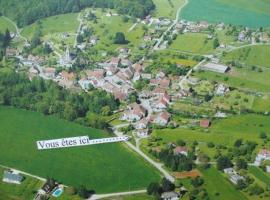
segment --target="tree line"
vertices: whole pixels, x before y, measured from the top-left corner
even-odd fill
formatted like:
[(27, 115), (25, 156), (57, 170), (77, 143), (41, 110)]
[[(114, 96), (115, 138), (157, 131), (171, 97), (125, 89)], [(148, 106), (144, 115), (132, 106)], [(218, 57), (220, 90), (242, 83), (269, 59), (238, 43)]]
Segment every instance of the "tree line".
[(81, 92), (83, 93), (78, 93), (72, 92), (61, 87), (54, 82), (44, 80), (38, 77), (34, 78), (30, 81), (26, 75), (13, 72), (0, 72), (0, 105), (12, 106), (29, 110), (40, 112), (46, 115), (55, 115), (63, 119), (80, 123), (84, 125), (101, 129), (105, 129), (109, 128), (108, 123), (104, 120), (102, 116), (108, 116), (113, 113), (111, 112), (119, 107), (119, 103), (112, 95), (100, 90), (93, 90), (89, 93)]
[(60, 14), (74, 12), (78, 12), (83, 9), (87, 7), (116, 9), (119, 14), (124, 14), (129, 15), (135, 17), (142, 18), (150, 13), (155, 7), (154, 3), (150, 0), (45, 0), (41, 1), (35, 0), (23, 0), (25, 1), (17, 0), (0, 0), (0, 13), (9, 17), (16, 21), (19, 27), (25, 26), (35, 22), (36, 20), (55, 15)]
[(9, 45), (11, 41), (11, 38), (9, 30), (7, 29), (5, 32), (5, 33), (0, 32), (0, 62), (5, 54), (6, 50), (6, 49)]

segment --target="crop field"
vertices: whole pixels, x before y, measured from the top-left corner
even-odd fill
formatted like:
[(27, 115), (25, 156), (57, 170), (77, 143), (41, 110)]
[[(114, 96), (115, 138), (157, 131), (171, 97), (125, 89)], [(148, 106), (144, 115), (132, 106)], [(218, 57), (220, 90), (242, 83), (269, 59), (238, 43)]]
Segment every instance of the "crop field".
[(235, 60), (242, 63), (249, 65), (252, 65), (266, 67), (270, 67), (270, 45), (257, 45), (255, 46), (247, 47), (235, 50), (236, 51), (232, 51), (226, 54), (225, 55), (222, 59), (224, 62), (229, 61)]
[(192, 143), (193, 141), (208, 142), (213, 142), (214, 144), (233, 145), (236, 139), (242, 138), (245, 140), (255, 141), (259, 144), (263, 142), (261, 140), (258, 135), (262, 132), (270, 133), (270, 126), (269, 122), (270, 118), (269, 116), (251, 115), (243, 115), (237, 116), (229, 117), (225, 119), (213, 121), (211, 126), (208, 131), (203, 130), (198, 128), (194, 130), (183, 128), (172, 129), (154, 130), (152, 135), (162, 138), (164, 142), (175, 142), (179, 139)]
[(177, 10), (182, 6), (184, 5), (185, 1), (186, 0), (153, 0), (154, 3), (156, 7), (156, 11), (155, 15), (158, 17), (164, 17), (172, 19), (175, 19)]
[[(195, 72), (194, 75), (199, 78), (202, 79), (221, 82), (227, 85), (232, 87), (239, 88), (249, 91), (269, 92), (270, 90), (270, 83), (268, 79), (269, 75), (270, 77), (270, 72), (269, 68), (261, 67), (254, 70), (251, 69), (251, 67), (246, 67), (246, 66), (242, 68), (233, 68), (233, 70), (227, 74), (223, 74), (206, 71), (199, 72)], [(260, 69), (263, 71), (258, 71), (258, 69)]]
[(206, 20), (212, 23), (216, 23), (223, 22), (227, 24), (242, 25), (252, 27), (270, 27), (270, 2), (266, 0), (237, 0), (233, 1), (223, 0), (189, 0), (188, 4), (181, 12), (181, 17), (184, 19), (194, 21)]
[[(43, 37), (44, 36), (49, 34), (65, 32), (74, 33), (76, 32), (79, 25), (79, 23), (77, 19), (78, 13), (68, 13), (70, 14), (66, 14), (58, 15), (50, 17), (40, 20), (41, 24), (41, 29)], [(34, 23), (34, 24), (24, 27), (22, 32), (21, 34), (26, 37), (29, 38), (31, 38), (35, 32), (37, 25), (37, 23)]]
[(213, 40), (208, 40), (207, 38), (207, 34), (197, 33), (185, 33), (187, 34), (178, 35), (178, 36), (174, 42), (173, 40), (173, 42), (169, 48), (169, 49), (181, 51), (189, 53), (202, 54), (208, 54), (214, 51), (213, 46)]
[(0, 107), (0, 138), (1, 142), (0, 153), (0, 163), (4, 165), (31, 173), (43, 177), (52, 177), (67, 185), (78, 186), (82, 184), (98, 193), (112, 192), (133, 190), (145, 188), (151, 181), (158, 181), (160, 178), (159, 174), (151, 166), (144, 162), (141, 158), (121, 144), (109, 144), (70, 148), (38, 151), (36, 145), (36, 140), (42, 140), (75, 136), (89, 135), (90, 138), (99, 138), (108, 136), (107, 134), (99, 130), (85, 127), (49, 116), (44, 116), (38, 113), (6, 107)]

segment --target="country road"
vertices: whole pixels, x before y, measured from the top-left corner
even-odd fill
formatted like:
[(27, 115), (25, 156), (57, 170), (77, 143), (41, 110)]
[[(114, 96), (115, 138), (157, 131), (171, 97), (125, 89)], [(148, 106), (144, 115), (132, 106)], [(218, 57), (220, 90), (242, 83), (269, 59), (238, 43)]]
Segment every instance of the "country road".
[(105, 198), (110, 197), (122, 196), (127, 195), (132, 195), (137, 194), (146, 193), (146, 190), (136, 190), (138, 191), (122, 192), (116, 193), (100, 194), (101, 195), (96, 194), (92, 195), (89, 199), (88, 197), (88, 200), (96, 200)]

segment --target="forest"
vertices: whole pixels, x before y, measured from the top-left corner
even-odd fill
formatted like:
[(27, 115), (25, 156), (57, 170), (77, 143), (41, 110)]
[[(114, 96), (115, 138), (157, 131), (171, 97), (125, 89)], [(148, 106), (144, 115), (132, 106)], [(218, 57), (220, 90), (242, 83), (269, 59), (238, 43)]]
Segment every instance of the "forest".
[(107, 122), (102, 119), (102, 116), (109, 116), (113, 110), (117, 109), (119, 104), (114, 98), (113, 96), (103, 91), (93, 89), (90, 93), (75, 93), (58, 86), (54, 81), (46, 81), (40, 78), (33, 78), (31, 82), (25, 74), (10, 72), (0, 72), (0, 105), (11, 106), (40, 112), (46, 115), (55, 115), (63, 119), (77, 122), (84, 125), (96, 128), (105, 129), (109, 128)]
[(155, 7), (152, 0), (102, 0), (45, 0), (41, 1), (37, 0), (0, 0), (0, 14), (9, 17), (17, 22), (18, 26), (21, 27), (28, 25), (34, 22), (39, 19), (59, 14), (74, 12), (78, 12), (83, 9), (87, 7), (100, 8), (107, 8), (116, 9), (120, 14), (124, 14), (129, 15), (135, 17), (142, 18), (150, 13)]

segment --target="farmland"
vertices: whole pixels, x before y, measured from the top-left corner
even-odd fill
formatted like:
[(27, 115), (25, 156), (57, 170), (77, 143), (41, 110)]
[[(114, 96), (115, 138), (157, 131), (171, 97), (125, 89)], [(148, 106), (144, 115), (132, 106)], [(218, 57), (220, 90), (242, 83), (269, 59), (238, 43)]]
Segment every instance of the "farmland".
[(269, 1), (261, 0), (252, 1), (238, 0), (234, 1), (218, 0), (203, 0), (205, 1), (197, 0), (190, 0), (187, 6), (181, 12), (181, 17), (187, 20), (196, 21), (205, 20), (214, 23), (223, 22), (227, 24), (242, 25), (252, 27), (262, 27), (260, 26), (269, 27), (270, 25), (270, 20), (269, 22), (270, 12), (270, 5)]
[(0, 107), (0, 115), (1, 121), (0, 130), (1, 134), (0, 138), (2, 142), (1, 149), (0, 163), (7, 166), (15, 168), (44, 177), (53, 177), (64, 184), (76, 186), (83, 184), (99, 193), (141, 189), (147, 186), (151, 181), (155, 181), (159, 179), (158, 173), (154, 171), (152, 167), (147, 164), (132, 152), (128, 151), (126, 147), (120, 144), (110, 144), (84, 147), (43, 151), (37, 151), (35, 141), (40, 140), (82, 135), (88, 135), (92, 138), (98, 138), (108, 136), (106, 133), (98, 130), (84, 127), (52, 117), (47, 117), (37, 113), (6, 107)]
[(202, 54), (206, 54), (210, 53), (214, 51), (213, 46), (213, 41), (207, 39), (207, 34), (197, 33), (188, 33), (186, 34), (178, 35), (177, 39), (175, 40), (169, 48), (169, 49), (181, 51), (189, 53)]
[(256, 46), (246, 47), (232, 51), (226, 54), (225, 55), (222, 59), (224, 62), (228, 61), (235, 60), (248, 65), (252, 65), (266, 67), (270, 67), (270, 56), (269, 58), (270, 50), (270, 45), (258, 45)]
[(156, 10), (155, 15), (158, 17), (166, 17), (171, 19), (175, 19), (176, 13), (179, 8), (184, 5), (185, 1), (186, 0), (153, 0), (154, 3), (156, 7)]

